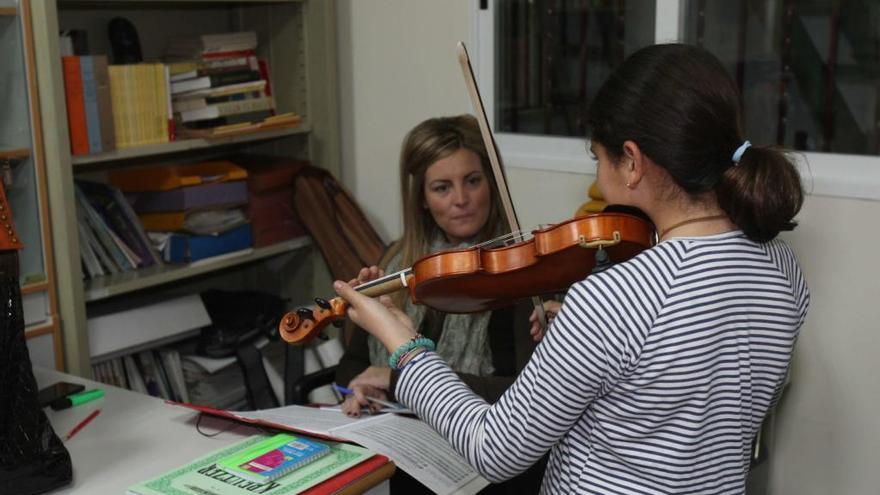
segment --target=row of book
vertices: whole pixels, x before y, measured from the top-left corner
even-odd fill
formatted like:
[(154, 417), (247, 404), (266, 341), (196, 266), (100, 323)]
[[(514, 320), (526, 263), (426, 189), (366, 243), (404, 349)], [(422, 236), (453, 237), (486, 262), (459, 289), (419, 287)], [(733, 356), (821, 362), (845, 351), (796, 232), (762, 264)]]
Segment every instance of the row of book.
[(77, 180), (75, 186), (77, 217), (81, 259), (84, 278), (91, 278), (130, 271), (163, 263), (157, 252), (153, 248), (137, 216), (120, 190), (106, 183)]
[[(168, 142), (176, 139), (203, 136), (205, 129), (223, 128), (240, 124), (267, 123), (275, 114), (275, 102), (272, 94), (267, 61), (257, 58), (257, 38), (254, 32), (240, 32), (170, 40), (166, 54), (167, 62), (109, 65), (107, 55), (70, 55), (62, 57), (62, 61), (71, 150), (74, 155), (85, 155), (123, 148)], [(286, 116), (282, 124), (296, 124), (299, 120), (294, 116)]]
[(108, 65), (106, 55), (62, 56), (65, 93), (69, 132), (72, 155), (82, 155), (110, 151), (115, 149), (166, 142), (174, 139), (174, 128), (171, 111), (168, 68), (162, 64)]
[(174, 349), (161, 349), (157, 350), (146, 350), (125, 356), (103, 361), (93, 364), (93, 375), (97, 381), (144, 394), (180, 402), (190, 402), (190, 395), (185, 381), (179, 352)]
[[(93, 364), (93, 375), (97, 381), (144, 394), (171, 400), (231, 410), (246, 410), (248, 406), (245, 378), (234, 357), (216, 358), (197, 355), (193, 341), (184, 341), (173, 347), (146, 350), (98, 362)], [(280, 402), (283, 398), (284, 390), (283, 378), (287, 344), (280, 342), (269, 342), (264, 339), (254, 344), (260, 349), (263, 359), (263, 365), (273, 390)], [(304, 354), (304, 371), (310, 373), (337, 364), (342, 354), (342, 346), (337, 339), (307, 348)], [(340, 398), (329, 385), (313, 390), (309, 398), (316, 403), (335, 403)]]

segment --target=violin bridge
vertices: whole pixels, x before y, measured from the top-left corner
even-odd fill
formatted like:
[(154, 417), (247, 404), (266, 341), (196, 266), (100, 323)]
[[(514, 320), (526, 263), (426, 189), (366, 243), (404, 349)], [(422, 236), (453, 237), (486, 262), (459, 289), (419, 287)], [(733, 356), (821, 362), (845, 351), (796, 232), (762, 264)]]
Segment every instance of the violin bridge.
[(587, 241), (583, 235), (579, 236), (579, 246), (583, 248), (594, 249), (600, 249), (616, 245), (621, 242), (621, 235), (619, 231), (614, 231), (611, 239), (600, 239), (591, 241)]

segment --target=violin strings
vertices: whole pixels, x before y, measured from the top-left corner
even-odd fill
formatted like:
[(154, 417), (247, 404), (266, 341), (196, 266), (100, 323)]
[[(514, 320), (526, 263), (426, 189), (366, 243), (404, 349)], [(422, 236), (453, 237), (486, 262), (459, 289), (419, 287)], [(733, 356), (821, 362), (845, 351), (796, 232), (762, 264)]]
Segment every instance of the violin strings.
[(525, 240), (527, 236), (531, 232), (527, 232), (522, 230), (517, 230), (480, 243), (474, 246), (480, 248), (495, 244), (496, 243), (503, 243), (505, 246), (507, 241), (512, 240)]

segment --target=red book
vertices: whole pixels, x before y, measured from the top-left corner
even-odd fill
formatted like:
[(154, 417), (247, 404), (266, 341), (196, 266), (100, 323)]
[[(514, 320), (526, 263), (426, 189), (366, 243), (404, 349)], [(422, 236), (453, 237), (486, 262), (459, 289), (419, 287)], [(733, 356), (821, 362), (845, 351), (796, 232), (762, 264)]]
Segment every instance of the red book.
[(212, 52), (202, 53), (201, 56), (202, 60), (206, 61), (210, 61), (219, 59), (232, 58), (253, 56), (257, 53), (253, 50), (250, 49), (246, 50), (227, 51), (221, 52)]
[(82, 74), (80, 66), (79, 56), (66, 56), (62, 58), (68, 123), (72, 155), (85, 155), (89, 153), (88, 137), (83, 90)]
[(325, 481), (320, 483), (305, 491), (300, 495), (340, 495), (362, 493), (392, 476), (395, 471), (396, 467), (386, 456), (376, 455), (350, 468)]

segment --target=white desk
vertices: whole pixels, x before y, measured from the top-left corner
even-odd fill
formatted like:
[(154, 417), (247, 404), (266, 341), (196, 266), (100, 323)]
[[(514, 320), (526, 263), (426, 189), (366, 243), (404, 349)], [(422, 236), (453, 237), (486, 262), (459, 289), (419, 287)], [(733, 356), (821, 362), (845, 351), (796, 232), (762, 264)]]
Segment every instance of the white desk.
[[(95, 409), (100, 408), (102, 412), (65, 444), (72, 458), (74, 478), (72, 484), (50, 493), (57, 494), (124, 495), (128, 486), (154, 477), (257, 432), (254, 428), (222, 419), (208, 416), (202, 418), (199, 429), (208, 433), (227, 430), (213, 437), (205, 437), (196, 430), (197, 413), (184, 408), (170, 405), (159, 399), (48, 369), (35, 367), (34, 372), (38, 385), (43, 387), (59, 381), (85, 384), (87, 390), (98, 387), (106, 391), (103, 398), (61, 411), (45, 410), (56, 432), (61, 438)], [(366, 492), (372, 495), (388, 493), (388, 480)]]

